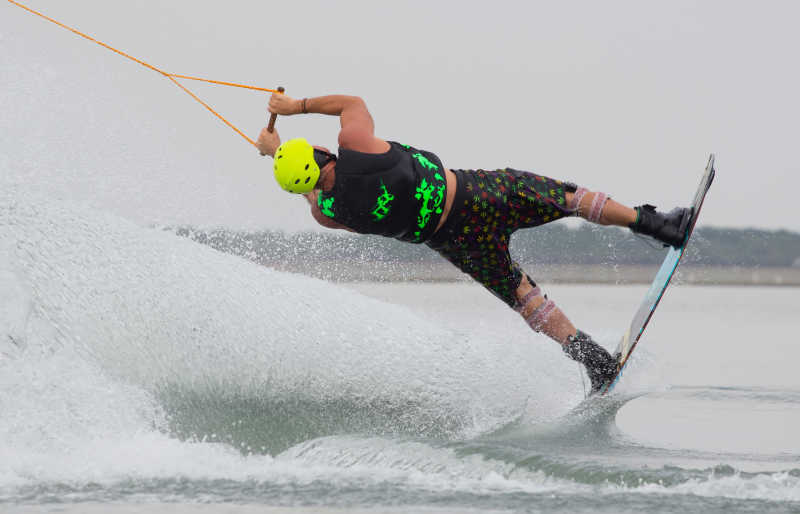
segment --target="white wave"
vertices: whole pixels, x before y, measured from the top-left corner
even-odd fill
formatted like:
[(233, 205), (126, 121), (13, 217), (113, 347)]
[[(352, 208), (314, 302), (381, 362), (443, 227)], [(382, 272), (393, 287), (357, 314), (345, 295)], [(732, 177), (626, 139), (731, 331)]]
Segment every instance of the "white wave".
[(335, 436), (302, 443), (277, 456), (276, 461), (304, 463), (311, 467), (339, 467), (344, 477), (352, 471), (360, 475), (371, 469), (376, 477), (392, 477), (399, 483), (416, 488), (434, 491), (468, 491), (486, 494), (516, 492), (532, 493), (555, 492), (570, 494), (594, 494), (598, 495), (641, 494), (689, 495), (788, 502), (800, 501), (800, 478), (786, 471), (745, 475), (739, 473), (720, 476), (710, 470), (705, 478), (692, 478), (676, 485), (665, 485), (652, 482), (652, 477), (641, 483), (583, 483), (564, 477), (553, 477), (542, 471), (519, 466), (515, 462), (490, 458), (479, 453), (462, 455), (450, 448), (437, 448), (421, 442), (373, 438)]
[[(37, 193), (16, 184), (0, 189), (0, 240), (5, 241), (0, 277), (9, 287), (3, 300), (2, 337), (24, 342), (24, 350), (0, 362), (0, 483), (25, 478), (59, 476), (59, 469), (79, 480), (99, 475), (118, 476), (141, 471), (138, 462), (147, 457), (151, 473), (175, 469), (169, 453), (181, 451), (187, 468), (198, 462), (205, 464), (207, 445), (177, 442), (163, 435), (164, 416), (154, 398), (165, 385), (177, 385), (186, 390), (221, 387), (255, 396), (266, 390), (319, 400), (345, 398), (356, 401), (415, 402), (428, 410), (425, 419), (463, 419), (463, 438), (489, 430), (518, 416), (537, 389), (537, 352), (511, 354), (417, 316), (409, 310), (375, 300), (322, 281), (267, 269), (164, 232), (143, 228), (115, 216)], [(155, 444), (152, 456), (146, 449), (134, 459), (136, 444)], [(123, 448), (130, 454), (118, 460), (103, 457)]]
[(633, 488), (633, 492), (649, 494), (686, 494), (707, 497), (720, 497), (736, 499), (755, 499), (779, 502), (800, 502), (800, 478), (787, 472), (762, 473), (757, 475), (747, 476), (738, 473), (730, 476), (717, 476), (711, 471), (707, 479), (693, 479), (678, 485), (668, 487), (658, 484), (648, 484)]
[(368, 470), (380, 480), (392, 479), (394, 483), (430, 491), (515, 492), (537, 493), (567, 489), (571, 492), (590, 491), (590, 487), (567, 480), (553, 478), (540, 471), (520, 469), (512, 462), (487, 458), (480, 454), (459, 456), (454, 449), (433, 447), (425, 443), (414, 441), (400, 441), (376, 437), (369, 438), (359, 437), (336, 436), (314, 440), (296, 446), (277, 456), (275, 460), (304, 463), (312, 467), (321, 465), (340, 468), (345, 475), (354, 472), (365, 475)]

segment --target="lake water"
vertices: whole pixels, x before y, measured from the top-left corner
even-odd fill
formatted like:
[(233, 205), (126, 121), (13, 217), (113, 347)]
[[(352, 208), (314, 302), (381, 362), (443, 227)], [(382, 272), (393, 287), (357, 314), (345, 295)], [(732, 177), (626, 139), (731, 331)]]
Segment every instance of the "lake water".
[[(26, 512), (622, 512), (800, 512), (800, 347), (797, 343), (799, 288), (683, 286), (670, 287), (616, 393), (599, 401), (584, 403), (585, 378), (554, 342), (531, 332), (513, 312), (473, 283), (333, 284), (298, 275), (273, 271), (158, 230), (141, 227), (110, 214), (11, 187), (0, 190), (0, 510)], [(608, 347), (615, 345), (645, 292), (645, 286), (552, 285), (528, 269), (575, 323)]]

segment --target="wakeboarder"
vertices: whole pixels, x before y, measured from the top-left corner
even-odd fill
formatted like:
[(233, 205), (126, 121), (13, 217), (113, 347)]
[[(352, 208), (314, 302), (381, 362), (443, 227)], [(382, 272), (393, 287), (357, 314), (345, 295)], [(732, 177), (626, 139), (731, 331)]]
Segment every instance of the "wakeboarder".
[(509, 255), (509, 241), (515, 230), (539, 226), (565, 217), (578, 216), (596, 224), (629, 227), (633, 232), (648, 235), (669, 246), (679, 247), (685, 240), (691, 209), (677, 208), (664, 215), (649, 204), (630, 208), (610, 198), (608, 194), (512, 167), (492, 170), (448, 169), (434, 153), (374, 136), (374, 122), (364, 101), (360, 97), (337, 95), (295, 99), (283, 94), (272, 94), (268, 111), (282, 116), (316, 113), (340, 117), (337, 154), (298, 137), (282, 143), (277, 131), (262, 130), (257, 142), (260, 152), (274, 157), (274, 174), (279, 186), (288, 192), (304, 195), (310, 204), (312, 217), (324, 227), (395, 238), (413, 244), (426, 244), (519, 313), (531, 329), (545, 334), (560, 344), (568, 356), (586, 367), (593, 393), (600, 390), (615, 375), (619, 361), (574, 324)]

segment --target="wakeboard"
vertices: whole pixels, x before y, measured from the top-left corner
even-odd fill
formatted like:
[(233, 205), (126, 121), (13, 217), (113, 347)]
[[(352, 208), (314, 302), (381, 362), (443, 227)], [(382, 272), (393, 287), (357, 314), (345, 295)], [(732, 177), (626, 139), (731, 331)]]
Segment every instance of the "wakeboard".
[(601, 396), (607, 394), (617, 386), (629, 360), (667, 288), (685, 252), (701, 210), (706, 195), (715, 176), (714, 161), (714, 155), (711, 154), (692, 202), (692, 215), (689, 222), (686, 237), (681, 247), (670, 247), (662, 264), (631, 322), (630, 326), (615, 351), (613, 355), (621, 355), (617, 372), (613, 379), (600, 392)]

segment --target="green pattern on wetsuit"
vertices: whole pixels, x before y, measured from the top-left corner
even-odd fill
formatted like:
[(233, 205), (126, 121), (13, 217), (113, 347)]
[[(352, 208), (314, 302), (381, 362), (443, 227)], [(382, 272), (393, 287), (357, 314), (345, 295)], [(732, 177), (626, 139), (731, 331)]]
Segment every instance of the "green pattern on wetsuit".
[[(443, 211), (446, 186), (446, 182), (443, 176), (439, 172), (439, 166), (426, 157), (421, 152), (411, 154), (412, 158), (416, 159), (422, 168), (429, 171), (436, 171), (433, 177), (437, 183), (430, 183), (424, 176), (421, 181), (416, 187), (414, 198), (420, 201), (420, 209), (416, 221), (416, 226), (413, 233), (415, 241), (420, 241), (422, 234), (430, 221), (432, 214), (442, 214)], [(400, 145), (407, 150), (412, 150), (412, 146), (405, 144)]]
[(323, 193), (320, 193), (317, 198), (317, 204), (320, 209), (320, 212), (327, 217), (334, 218), (333, 204), (335, 199), (332, 197), (327, 198), (323, 198)]
[(437, 185), (429, 184), (424, 177), (421, 182), (417, 187), (415, 195), (416, 200), (421, 200), (420, 212), (417, 218), (417, 229), (414, 233), (416, 239), (419, 239), (422, 232), (428, 224), (433, 213), (442, 214), (442, 207), (446, 185), (443, 177), (438, 172), (433, 177), (442, 184)]
[[(419, 152), (416, 153), (411, 156), (416, 159), (417, 159), (420, 164), (425, 168), (429, 170), (433, 170), (438, 171), (440, 167), (434, 163), (427, 158)], [(401, 146), (407, 150), (411, 150), (411, 146), (406, 144), (401, 144)]]
[(428, 159), (420, 153), (416, 153), (411, 156), (416, 159), (420, 164), (424, 168), (430, 170), (439, 171), (439, 166), (435, 164)]
[(394, 200), (394, 196), (389, 192), (381, 180), (382, 195), (381, 193), (376, 200), (376, 205), (371, 213), (376, 221), (381, 221), (388, 215), (391, 209), (390, 203)]

